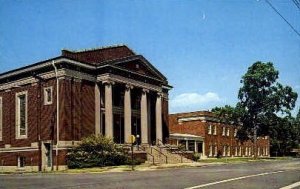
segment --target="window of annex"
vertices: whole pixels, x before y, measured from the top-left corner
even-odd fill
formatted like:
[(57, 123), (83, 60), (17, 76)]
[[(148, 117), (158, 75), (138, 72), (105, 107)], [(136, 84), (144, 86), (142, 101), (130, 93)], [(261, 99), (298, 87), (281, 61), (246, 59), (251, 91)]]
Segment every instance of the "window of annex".
[(218, 126), (214, 125), (213, 135), (217, 135), (217, 127)]
[(208, 134), (211, 135), (212, 133), (212, 125), (209, 125), (208, 128)]
[(53, 87), (48, 87), (44, 88), (44, 105), (49, 105), (53, 103)]
[(27, 91), (22, 92), (16, 93), (16, 139), (20, 139), (27, 138), (28, 122), (27, 124), (28, 116), (27, 110), (28, 112), (28, 106), (27, 97), (28, 99)]

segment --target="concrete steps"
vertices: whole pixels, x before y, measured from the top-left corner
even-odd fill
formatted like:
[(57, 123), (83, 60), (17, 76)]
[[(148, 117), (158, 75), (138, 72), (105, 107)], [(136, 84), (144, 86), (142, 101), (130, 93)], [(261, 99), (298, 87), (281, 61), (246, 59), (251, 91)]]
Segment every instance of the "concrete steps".
[[(162, 146), (150, 146), (145, 148), (147, 153), (147, 161), (151, 163), (154, 156), (154, 162), (157, 164), (168, 164), (185, 163), (189, 163), (193, 162), (192, 160), (188, 159), (177, 153), (172, 152), (167, 149), (166, 147)], [(150, 154), (152, 155), (149, 155)]]

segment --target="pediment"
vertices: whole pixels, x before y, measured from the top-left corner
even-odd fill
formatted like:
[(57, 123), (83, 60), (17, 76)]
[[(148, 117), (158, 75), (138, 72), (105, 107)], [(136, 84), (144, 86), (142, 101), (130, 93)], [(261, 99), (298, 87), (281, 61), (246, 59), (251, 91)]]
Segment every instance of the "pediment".
[(114, 64), (114, 65), (130, 71), (143, 75), (157, 79), (162, 80), (166, 80), (166, 79), (153, 65), (144, 58), (140, 56), (138, 57), (128, 61), (120, 62)]

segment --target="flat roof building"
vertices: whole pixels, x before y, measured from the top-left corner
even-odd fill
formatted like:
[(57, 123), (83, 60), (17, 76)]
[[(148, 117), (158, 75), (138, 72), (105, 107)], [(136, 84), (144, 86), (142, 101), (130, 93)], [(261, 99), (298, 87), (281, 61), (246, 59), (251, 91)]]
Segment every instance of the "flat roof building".
[[(200, 154), (200, 158), (217, 157), (254, 157), (254, 143), (251, 141), (240, 141), (237, 137), (237, 131), (238, 127), (235, 125), (227, 124), (223, 122), (215, 115), (211, 112), (207, 111), (197, 111), (195, 112), (191, 112), (172, 114), (169, 115), (169, 126), (170, 132), (169, 143), (177, 145), (181, 145), (188, 151), (196, 152)], [(265, 137), (259, 137), (257, 141), (257, 156), (269, 156), (270, 142), (268, 135)]]

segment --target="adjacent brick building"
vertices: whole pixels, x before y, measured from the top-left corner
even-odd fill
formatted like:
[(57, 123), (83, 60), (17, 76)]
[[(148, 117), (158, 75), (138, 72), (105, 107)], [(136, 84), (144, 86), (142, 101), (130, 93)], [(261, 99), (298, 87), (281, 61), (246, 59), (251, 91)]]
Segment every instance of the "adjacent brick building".
[[(207, 111), (199, 111), (195, 112), (171, 114), (169, 116), (170, 142), (174, 144), (181, 145), (185, 146), (186, 149), (201, 154), (201, 158), (212, 157), (216, 157), (218, 154), (224, 157), (250, 157), (254, 156), (254, 143), (251, 141), (247, 141), (241, 142), (236, 138), (237, 128), (236, 126), (227, 124), (220, 122), (218, 118), (212, 113)], [(265, 137), (259, 137), (257, 143), (257, 151), (258, 156), (269, 156), (270, 143), (268, 135)]]
[(0, 165), (2, 170), (48, 170), (62, 168), (66, 165), (65, 157), (67, 149), (86, 136), (93, 134), (103, 134), (114, 139), (115, 143), (128, 143), (131, 134), (140, 136), (141, 143), (151, 144), (168, 137), (168, 91), (170, 87), (166, 78), (142, 56), (135, 53), (126, 46), (120, 45), (88, 50), (78, 51), (63, 50), (60, 56), (0, 74)]

